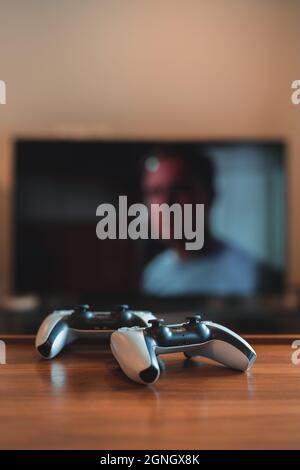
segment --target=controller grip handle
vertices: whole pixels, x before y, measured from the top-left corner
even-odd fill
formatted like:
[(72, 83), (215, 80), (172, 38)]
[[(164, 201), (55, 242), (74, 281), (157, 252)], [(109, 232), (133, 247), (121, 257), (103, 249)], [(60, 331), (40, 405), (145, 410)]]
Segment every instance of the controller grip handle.
[(72, 336), (70, 333), (68, 325), (65, 319), (61, 314), (57, 313), (53, 313), (45, 318), (40, 327), (36, 337), (35, 345), (37, 350), (41, 356), (45, 359), (51, 359), (58, 355), (64, 347), (64, 346), (72, 341)]
[(208, 358), (213, 360), (229, 368), (240, 371), (245, 371), (251, 367), (256, 357), (256, 354), (245, 354), (243, 351), (229, 343), (219, 340), (212, 340), (198, 347), (198, 349), (193, 351), (185, 352), (185, 356), (188, 358), (196, 357), (199, 356)]
[(210, 339), (206, 342), (194, 348), (192, 348), (185, 353), (186, 357), (204, 356), (235, 370), (244, 371), (250, 368), (256, 360), (256, 352), (246, 340), (231, 330), (221, 325), (211, 322), (204, 322), (210, 331)]
[(152, 384), (158, 380), (160, 373), (160, 369), (154, 349), (150, 342), (147, 341), (141, 328), (137, 330), (124, 328), (114, 332), (111, 337), (111, 349), (114, 356), (124, 373), (135, 382), (145, 384)]

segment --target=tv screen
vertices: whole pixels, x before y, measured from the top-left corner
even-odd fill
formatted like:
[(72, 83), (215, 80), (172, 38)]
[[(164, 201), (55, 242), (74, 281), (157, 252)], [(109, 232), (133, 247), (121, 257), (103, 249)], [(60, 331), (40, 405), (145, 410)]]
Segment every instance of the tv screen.
[[(15, 218), (15, 258), (14, 281), (16, 293), (33, 292), (42, 295), (60, 295), (126, 298), (134, 296), (162, 298), (191, 297), (250, 296), (280, 291), (283, 286), (286, 264), (285, 241), (285, 149), (283, 143), (263, 141), (201, 142), (168, 142), (77, 140), (18, 140), (15, 147), (16, 169)], [(151, 218), (157, 208), (164, 204), (170, 208), (175, 203), (180, 212), (171, 212), (166, 236), (164, 222), (160, 213), (156, 219), (157, 227)], [(181, 237), (176, 235), (179, 221), (184, 226), (185, 209), (188, 205), (192, 208), (190, 232), (196, 237), (193, 241), (183, 229)], [(132, 234), (127, 230), (131, 222)], [(197, 213), (201, 223), (197, 224)]]

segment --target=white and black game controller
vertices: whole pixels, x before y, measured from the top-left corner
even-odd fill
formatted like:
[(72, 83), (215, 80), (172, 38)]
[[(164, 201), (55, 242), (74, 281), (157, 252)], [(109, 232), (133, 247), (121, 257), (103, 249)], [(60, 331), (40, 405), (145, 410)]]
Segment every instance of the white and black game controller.
[(42, 357), (46, 359), (51, 359), (58, 355), (66, 345), (81, 337), (109, 337), (113, 331), (119, 328), (136, 326), (143, 327), (149, 326), (151, 320), (156, 318), (150, 311), (136, 311), (132, 310), (126, 305), (121, 305), (111, 312), (92, 312), (88, 305), (81, 305), (76, 308), (71, 310), (58, 310), (47, 316), (42, 323), (38, 331), (35, 344), (37, 350)]
[(208, 321), (202, 321), (200, 316), (187, 317), (187, 323), (165, 326), (162, 320), (150, 319), (151, 327), (141, 328), (142, 327), (122, 328), (112, 334), (111, 339), (111, 350), (124, 373), (133, 381), (144, 384), (150, 384), (156, 382), (161, 374), (157, 356), (162, 354), (183, 352), (187, 358), (201, 356), (212, 359), (230, 368), (240, 371), (245, 371), (252, 366), (256, 358), (256, 354), (254, 350), (243, 338), (224, 326)]

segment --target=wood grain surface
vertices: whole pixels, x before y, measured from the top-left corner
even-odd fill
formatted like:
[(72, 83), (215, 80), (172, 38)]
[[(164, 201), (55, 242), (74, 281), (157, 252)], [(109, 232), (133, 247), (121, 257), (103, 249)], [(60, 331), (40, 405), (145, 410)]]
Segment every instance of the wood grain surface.
[(259, 357), (252, 370), (245, 374), (232, 371), (207, 361), (187, 360), (180, 354), (164, 356), (166, 368), (158, 383), (150, 387), (136, 384), (128, 380), (119, 369), (107, 347), (97, 344), (77, 344), (70, 347), (55, 360), (45, 361), (38, 358), (33, 345), (33, 338), (6, 337), (7, 349), (7, 365), (0, 365), (0, 449), (7, 449), (231, 449), (300, 448), (300, 367), (292, 364), (291, 359), (293, 338), (250, 338)]

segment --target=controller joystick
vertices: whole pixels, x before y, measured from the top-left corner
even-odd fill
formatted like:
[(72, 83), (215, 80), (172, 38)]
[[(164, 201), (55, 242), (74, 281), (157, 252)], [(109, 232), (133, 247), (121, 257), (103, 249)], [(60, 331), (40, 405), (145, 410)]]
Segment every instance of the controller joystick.
[(92, 312), (88, 304), (83, 304), (73, 309), (55, 311), (44, 319), (38, 331), (35, 344), (38, 351), (41, 356), (46, 359), (50, 359), (58, 355), (65, 346), (80, 337), (88, 337), (86, 338), (98, 337), (106, 339), (109, 338), (112, 332), (121, 327), (133, 327), (131, 326), (145, 327), (149, 326), (149, 321), (156, 318), (150, 311), (136, 311), (132, 310), (126, 305), (119, 306), (111, 312)]
[[(201, 316), (199, 315), (194, 315), (186, 317), (186, 330), (192, 332), (192, 330), (197, 337), (197, 338), (203, 342), (207, 341), (209, 339), (210, 333), (208, 328), (206, 324), (201, 320)], [(184, 353), (187, 358), (191, 357), (188, 352), (184, 352)]]
[(126, 304), (122, 304), (120, 305), (116, 305), (111, 314), (112, 317), (117, 318), (118, 318), (118, 321), (122, 324), (125, 322), (129, 321), (131, 317), (131, 310), (130, 310), (128, 305)]
[(117, 305), (114, 307), (114, 311), (117, 313), (122, 313), (127, 311), (128, 309), (129, 311), (129, 306), (126, 304), (119, 304), (121, 305)]
[(74, 317), (79, 318), (84, 320), (87, 319), (87, 320), (93, 317), (93, 313), (90, 310), (90, 306), (86, 304), (81, 304), (83, 305), (78, 305), (74, 311), (75, 312), (71, 315)]
[(112, 334), (111, 339), (111, 351), (125, 374), (134, 381), (143, 384), (148, 384), (156, 382), (161, 374), (158, 360), (158, 355), (178, 352), (182, 352), (189, 358), (200, 356), (211, 359), (235, 370), (244, 371), (251, 368), (256, 358), (256, 354), (253, 348), (241, 337), (224, 326), (208, 321), (202, 321), (199, 316), (188, 317), (186, 323), (175, 325), (162, 325), (161, 321), (157, 319), (150, 320), (151, 326), (144, 328), (122, 328)]
[(187, 316), (186, 319), (188, 323), (189, 321), (189, 324), (196, 324), (201, 322), (201, 316), (199, 315), (190, 315), (192, 316)]
[(77, 306), (75, 310), (75, 313), (79, 313), (80, 314), (85, 313), (85, 312), (90, 310), (90, 306), (87, 304), (81, 304)]
[(164, 320), (162, 319), (155, 319), (157, 318), (149, 320), (149, 324), (151, 325), (150, 327), (151, 329), (155, 329), (160, 327), (163, 326), (164, 322)]

